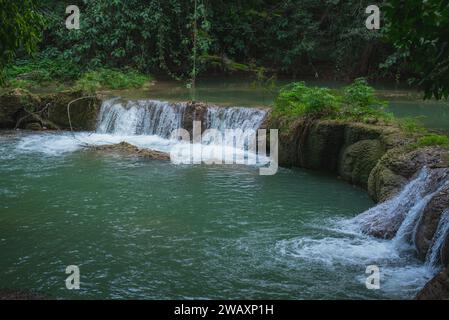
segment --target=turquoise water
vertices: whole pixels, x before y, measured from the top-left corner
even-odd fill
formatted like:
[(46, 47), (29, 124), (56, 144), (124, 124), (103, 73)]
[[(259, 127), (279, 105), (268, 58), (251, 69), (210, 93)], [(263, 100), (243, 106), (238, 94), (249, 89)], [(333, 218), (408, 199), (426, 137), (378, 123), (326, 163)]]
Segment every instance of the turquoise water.
[[(39, 291), (52, 298), (109, 299), (304, 299), (411, 298), (424, 281), (419, 263), (409, 256), (398, 256), (388, 242), (367, 237), (345, 229), (343, 222), (374, 205), (365, 192), (331, 176), (299, 169), (281, 169), (276, 176), (259, 176), (257, 168), (248, 166), (179, 166), (164, 162), (112, 155), (102, 155), (71, 146), (69, 134), (0, 133), (0, 287)], [(373, 263), (382, 266), (385, 278), (380, 291), (368, 291), (365, 286), (365, 268)], [(81, 270), (81, 288), (78, 292), (65, 289), (65, 267), (76, 264)]]
[[(138, 97), (174, 101), (196, 100), (215, 104), (233, 106), (271, 106), (277, 94), (279, 86), (285, 85), (290, 82), (286, 80), (278, 81), (274, 87), (266, 86), (262, 86), (252, 81), (243, 79), (212, 79), (203, 80), (198, 82), (196, 90), (188, 90), (184, 84), (180, 82), (168, 81), (159, 81), (147, 90), (130, 90), (126, 92), (120, 91), (119, 95), (134, 98)], [(417, 117), (427, 128), (449, 130), (449, 102), (425, 101), (420, 98), (421, 96), (418, 92), (398, 87), (393, 84), (378, 84), (374, 85), (380, 97), (389, 102), (389, 111), (399, 117)], [(308, 85), (319, 86), (324, 86), (338, 89), (348, 84), (339, 82), (307, 81)]]

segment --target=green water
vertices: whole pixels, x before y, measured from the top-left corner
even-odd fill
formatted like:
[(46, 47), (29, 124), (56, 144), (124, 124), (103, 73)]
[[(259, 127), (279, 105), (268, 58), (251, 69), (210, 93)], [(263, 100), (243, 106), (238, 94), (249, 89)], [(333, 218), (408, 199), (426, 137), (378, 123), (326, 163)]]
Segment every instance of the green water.
[[(166, 81), (159, 81), (153, 86), (147, 90), (134, 90), (115, 92), (123, 97), (136, 98), (143, 98), (160, 99), (170, 101), (177, 101), (196, 100), (215, 104), (233, 106), (270, 106), (273, 102), (280, 86), (288, 84), (289, 80), (278, 81), (274, 87), (269, 87), (259, 85), (249, 80), (241, 79), (229, 79), (214, 78), (203, 80), (198, 82), (196, 90), (189, 90), (182, 82)], [(419, 93), (406, 88), (397, 87), (393, 84), (377, 84), (373, 86), (377, 89), (378, 95), (383, 99), (389, 101), (389, 111), (399, 117), (419, 117), (421, 122), (428, 128), (436, 129), (449, 130), (449, 102), (427, 101), (422, 100)], [(307, 84), (315, 86), (324, 86), (336, 89), (342, 88), (346, 83), (331, 81), (307, 81)]]
[[(24, 152), (17, 147), (22, 136), (0, 135), (0, 287), (39, 291), (52, 298), (109, 298), (168, 299), (189, 298), (250, 299), (357, 298), (395, 296), (391, 293), (375, 293), (368, 291), (360, 280), (370, 259), (354, 250), (359, 240), (350, 237), (346, 239), (335, 230), (327, 229), (331, 221), (353, 216), (373, 205), (365, 192), (329, 176), (301, 170), (281, 169), (276, 176), (259, 176), (257, 168), (238, 166), (177, 166), (164, 162), (101, 155), (82, 151), (53, 156), (38, 152)], [(313, 241), (335, 236), (352, 242), (340, 259), (341, 251), (334, 256), (331, 242), (327, 252), (313, 247)], [(79, 265), (81, 273), (81, 290), (71, 292), (65, 288), (65, 268), (69, 265)], [(301, 257), (294, 254), (298, 238), (308, 240), (315, 253)]]

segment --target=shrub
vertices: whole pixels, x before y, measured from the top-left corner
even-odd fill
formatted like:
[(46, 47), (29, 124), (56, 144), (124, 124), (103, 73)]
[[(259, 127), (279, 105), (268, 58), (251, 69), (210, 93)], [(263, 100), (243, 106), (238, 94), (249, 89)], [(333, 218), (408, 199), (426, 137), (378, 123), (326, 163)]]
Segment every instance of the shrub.
[(278, 97), (275, 102), (274, 108), (276, 113), (291, 116), (299, 116), (303, 115), (308, 116), (324, 116), (329, 115), (337, 111), (340, 107), (340, 100), (329, 88), (307, 87), (304, 82), (297, 82), (299, 83), (294, 83), (281, 89)]
[(5, 72), (7, 81), (7, 86), (13, 86), (15, 85), (14, 81), (23, 80), (27, 81), (33, 85), (45, 85), (56, 81), (60, 81), (64, 82), (76, 79), (80, 76), (81, 72), (80, 68), (74, 63), (61, 57), (55, 57), (51, 58), (41, 54), (30, 60), (22, 60), (16, 61), (14, 65), (8, 67)]
[(378, 99), (374, 94), (374, 89), (368, 85), (365, 79), (361, 78), (338, 93), (327, 88), (307, 87), (304, 82), (294, 83), (281, 89), (274, 105), (274, 113), (279, 115), (296, 116), (310, 116), (344, 120), (363, 121), (369, 123), (374, 123), (380, 120), (388, 122), (393, 120), (394, 116), (383, 109), (387, 103)]
[(358, 78), (350, 85), (343, 89), (343, 108), (340, 117), (345, 119), (362, 120), (366, 122), (371, 121), (384, 120), (389, 121), (393, 119), (393, 115), (385, 111), (385, 107), (387, 106), (387, 102), (378, 99), (375, 95), (375, 91), (367, 82), (365, 78)]
[(419, 147), (434, 146), (448, 147), (449, 149), (449, 137), (445, 135), (434, 134), (431, 134), (424, 136), (419, 139), (418, 140), (417, 144)]

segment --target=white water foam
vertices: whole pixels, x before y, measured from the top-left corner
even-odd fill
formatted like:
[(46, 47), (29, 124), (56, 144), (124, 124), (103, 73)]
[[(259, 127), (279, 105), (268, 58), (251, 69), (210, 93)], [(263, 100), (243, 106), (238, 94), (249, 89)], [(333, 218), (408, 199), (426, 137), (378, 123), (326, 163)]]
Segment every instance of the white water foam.
[(80, 132), (74, 133), (75, 137), (70, 133), (50, 133), (34, 134), (26, 136), (18, 143), (17, 150), (24, 152), (38, 152), (52, 156), (56, 156), (77, 151), (88, 145), (109, 145), (126, 142), (139, 147), (169, 153), (173, 151), (172, 162), (176, 164), (189, 163), (191, 159), (199, 159), (212, 163), (222, 163), (224, 159), (244, 159), (243, 164), (248, 164), (262, 166), (270, 162), (268, 157), (257, 155), (244, 149), (245, 144), (238, 144), (248, 138), (248, 132), (254, 131), (258, 129), (266, 116), (266, 111), (261, 109), (235, 107), (231, 108), (209, 107), (207, 115), (207, 128), (214, 129), (223, 134), (229, 129), (242, 129), (241, 134), (237, 136), (236, 146), (244, 146), (240, 149), (227, 145), (224, 138), (221, 144), (207, 136), (203, 137), (201, 146), (168, 139), (173, 131), (181, 127), (186, 107), (185, 103), (172, 103), (150, 100), (130, 101), (124, 104), (117, 99), (111, 99), (103, 103), (98, 116), (97, 129), (95, 133)]
[[(284, 257), (317, 263), (332, 270), (339, 265), (345, 266), (364, 267), (371, 265), (379, 265), (381, 272), (381, 292), (388, 296), (411, 297), (439, 270), (439, 255), (441, 248), (449, 233), (449, 209), (443, 214), (425, 263), (418, 260), (415, 254), (415, 247), (414, 240), (417, 227), (426, 206), (433, 197), (449, 184), (444, 172), (440, 173), (424, 168), (415, 179), (408, 183), (396, 197), (367, 211), (354, 219), (335, 220), (327, 223), (317, 222), (316, 227), (333, 235), (319, 238), (307, 237), (299, 237), (292, 239), (279, 241), (276, 245), (277, 252)], [(373, 226), (377, 230), (379, 220), (384, 219), (393, 219), (399, 214), (403, 215), (398, 231), (393, 240), (378, 239), (364, 234), (362, 226)], [(355, 277), (362, 286), (366, 279), (366, 275), (358, 273)], [(434, 178), (439, 174), (443, 175), (441, 180)]]

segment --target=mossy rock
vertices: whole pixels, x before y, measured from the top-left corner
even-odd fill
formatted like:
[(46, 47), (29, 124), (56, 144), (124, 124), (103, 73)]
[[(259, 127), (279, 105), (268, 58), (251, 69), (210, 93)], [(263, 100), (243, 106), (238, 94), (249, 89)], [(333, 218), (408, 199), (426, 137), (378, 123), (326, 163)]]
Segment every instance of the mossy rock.
[(37, 122), (31, 122), (33, 123), (28, 123), (25, 127), (26, 130), (39, 131), (43, 130), (43, 128), (41, 124)]
[(302, 166), (312, 169), (318, 169), (333, 172), (337, 172), (340, 151), (344, 143), (344, 134), (346, 125), (335, 121), (319, 121), (311, 124), (309, 129), (304, 132), (307, 137), (303, 146), (302, 147), (301, 162)]
[(49, 104), (48, 113), (48, 119), (62, 129), (70, 130), (70, 124), (67, 110), (67, 106), (70, 102), (83, 97), (87, 97), (72, 103), (70, 107), (70, 117), (73, 130), (95, 130), (98, 111), (101, 105), (101, 100), (96, 96), (89, 96), (79, 91), (67, 91), (53, 94), (45, 95), (41, 97), (44, 105)]
[(365, 188), (367, 187), (369, 178), (371, 172), (385, 152), (384, 148), (379, 140), (361, 140), (344, 149), (339, 162), (339, 173), (342, 178), (354, 184), (359, 185)]
[(5, 92), (0, 96), (0, 129), (11, 129), (15, 127), (18, 119), (23, 115), (25, 109), (32, 111), (36, 110), (42, 104), (41, 99), (37, 96), (32, 94), (26, 90), (22, 89), (16, 89)]

